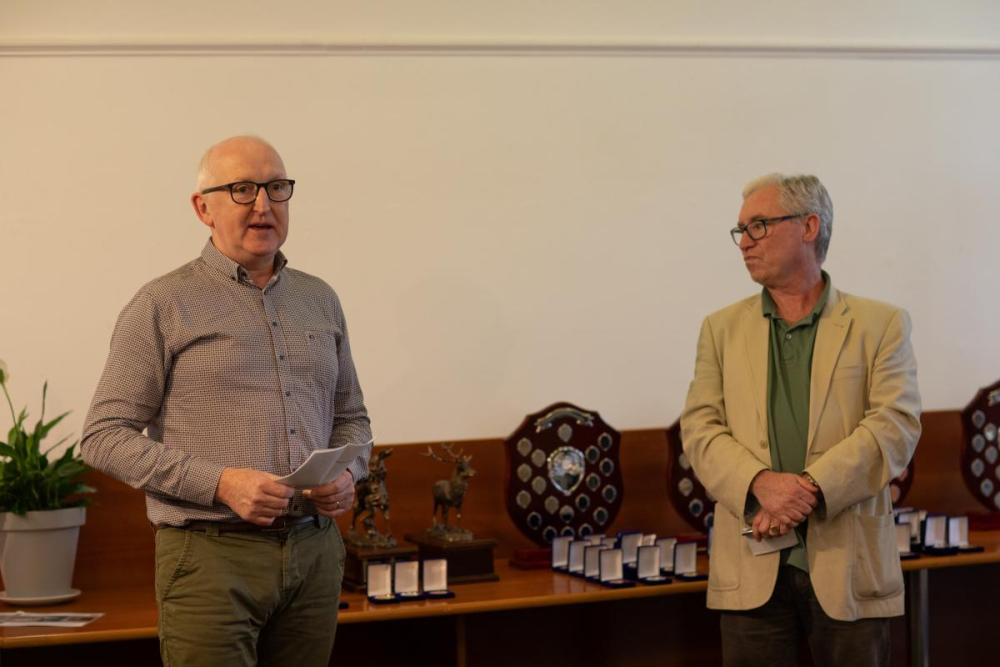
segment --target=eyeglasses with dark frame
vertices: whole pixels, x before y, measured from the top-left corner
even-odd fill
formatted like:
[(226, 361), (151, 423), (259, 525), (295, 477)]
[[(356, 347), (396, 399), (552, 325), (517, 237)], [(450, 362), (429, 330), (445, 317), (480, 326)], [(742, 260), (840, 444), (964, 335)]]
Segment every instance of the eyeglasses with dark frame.
[(736, 245), (740, 246), (742, 236), (745, 232), (750, 238), (756, 241), (765, 237), (768, 232), (768, 225), (776, 224), (785, 221), (803, 217), (809, 215), (809, 213), (796, 214), (770, 218), (763, 218), (750, 221), (747, 225), (734, 227), (730, 231), (731, 237)]
[(292, 197), (295, 181), (291, 179), (278, 179), (262, 183), (257, 183), (249, 181), (239, 181), (209, 188), (201, 191), (201, 195), (228, 189), (233, 201), (239, 204), (249, 204), (255, 201), (260, 189), (263, 188), (270, 200), (277, 203), (287, 201)]

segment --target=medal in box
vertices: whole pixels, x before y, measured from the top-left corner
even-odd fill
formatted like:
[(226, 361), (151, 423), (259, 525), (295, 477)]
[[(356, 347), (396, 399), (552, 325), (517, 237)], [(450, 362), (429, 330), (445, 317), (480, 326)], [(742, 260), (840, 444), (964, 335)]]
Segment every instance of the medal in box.
[(590, 544), (588, 540), (573, 540), (569, 546), (569, 558), (567, 568), (568, 573), (575, 576), (584, 576), (584, 554), (585, 550)]
[(392, 586), (392, 563), (370, 562), (367, 565), (366, 579), (368, 601), (374, 604), (386, 604), (398, 602)]
[(637, 579), (637, 568), (638, 548), (642, 544), (643, 534), (638, 531), (623, 531), (618, 533), (618, 540), (622, 554), (624, 570), (626, 577), (633, 580)]
[(423, 596), (420, 591), (420, 584), (419, 580), (420, 568), (420, 563), (417, 561), (396, 561), (394, 565), (394, 580), (393, 589), (398, 601), (404, 601), (421, 600)]
[(552, 540), (551, 561), (551, 566), (554, 571), (567, 573), (569, 564), (569, 551), (570, 545), (575, 539), (570, 536), (558, 536)]
[(948, 544), (953, 547), (957, 548), (960, 553), (971, 553), (984, 551), (984, 547), (980, 546), (973, 546), (969, 544), (969, 520), (967, 516), (948, 517)]
[(671, 583), (671, 579), (661, 574), (661, 547), (655, 545), (646, 545), (638, 547), (637, 566), (637, 573), (638, 581), (646, 585), (661, 585)]
[(607, 549), (602, 546), (600, 547), (590, 547), (598, 549), (599, 565), (599, 582), (604, 586), (611, 588), (627, 588), (635, 586), (634, 582), (625, 578), (623, 563), (623, 551), (620, 549)]
[(948, 536), (947, 532), (948, 518), (945, 514), (928, 514), (922, 524), (922, 550), (925, 554), (937, 556), (949, 556), (957, 553), (959, 549), (948, 545)]
[(425, 597), (429, 599), (437, 599), (452, 598), (456, 596), (447, 586), (447, 559), (430, 559), (423, 561), (422, 567), (423, 577), (423, 592)]
[(588, 545), (584, 547), (584, 577), (589, 580), (596, 582), (600, 581), (600, 552), (608, 550), (603, 544), (598, 545)]
[(896, 531), (896, 541), (899, 553), (900, 559), (905, 560), (915, 559), (921, 556), (912, 550), (911, 543), (911, 529), (909, 523), (901, 523), (895, 525)]
[(674, 551), (674, 555), (673, 572), (676, 579), (683, 581), (698, 581), (708, 579), (707, 575), (699, 574), (697, 570), (697, 542), (684, 542), (676, 544)]
[(660, 561), (661, 573), (668, 574), (673, 572), (674, 554), (675, 549), (678, 539), (671, 537), (656, 539), (655, 544), (660, 547), (661, 552)]

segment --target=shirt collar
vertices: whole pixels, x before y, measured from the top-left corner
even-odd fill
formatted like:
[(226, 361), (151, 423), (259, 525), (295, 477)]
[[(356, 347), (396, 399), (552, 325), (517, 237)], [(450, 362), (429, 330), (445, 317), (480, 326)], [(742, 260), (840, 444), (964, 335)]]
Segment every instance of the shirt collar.
[[(210, 267), (235, 280), (250, 281), (249, 273), (236, 262), (225, 255), (215, 247), (210, 237), (201, 252), (201, 259)], [(286, 256), (279, 250), (275, 256), (275, 269), (270, 281), (275, 281), (282, 270), (288, 263)]]
[[(820, 315), (828, 299), (831, 287), (831, 281), (829, 276), (826, 271), (821, 271), (821, 275), (825, 285), (822, 293), (811, 311), (801, 322), (813, 324)], [(780, 316), (777, 311), (777, 307), (767, 288), (763, 288), (762, 293), (762, 315), (770, 319), (779, 319)]]

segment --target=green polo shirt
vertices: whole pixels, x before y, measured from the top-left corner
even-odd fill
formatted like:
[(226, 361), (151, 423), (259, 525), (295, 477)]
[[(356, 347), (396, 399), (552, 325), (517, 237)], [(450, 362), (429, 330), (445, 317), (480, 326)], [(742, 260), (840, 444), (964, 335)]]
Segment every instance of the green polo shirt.
[[(830, 280), (826, 272), (822, 272), (825, 288), (811, 312), (796, 323), (789, 324), (779, 316), (776, 305), (765, 287), (762, 293), (762, 312), (770, 321), (768, 379), (767, 390), (768, 432), (773, 471), (800, 474), (805, 466), (808, 435), (811, 367), (818, 320), (829, 294)], [(783, 549), (781, 553), (781, 565), (790, 564), (808, 573), (805, 543), (807, 523), (803, 522), (796, 530), (798, 545)]]

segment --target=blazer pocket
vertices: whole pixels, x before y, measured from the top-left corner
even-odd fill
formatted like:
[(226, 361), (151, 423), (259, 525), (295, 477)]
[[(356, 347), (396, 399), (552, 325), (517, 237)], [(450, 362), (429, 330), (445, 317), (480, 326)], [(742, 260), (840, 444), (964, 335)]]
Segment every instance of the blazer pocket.
[(740, 535), (741, 525), (738, 519), (717, 503), (716, 507), (713, 534), (713, 542), (710, 561), (708, 587), (714, 590), (730, 590), (738, 588), (740, 584), (741, 551), (745, 546), (740, 542), (746, 539)]
[(903, 590), (903, 581), (897, 545), (895, 543), (895, 528), (892, 514), (874, 516), (857, 514), (854, 518), (854, 555), (853, 582), (854, 596), (859, 599), (874, 599), (894, 596)]

